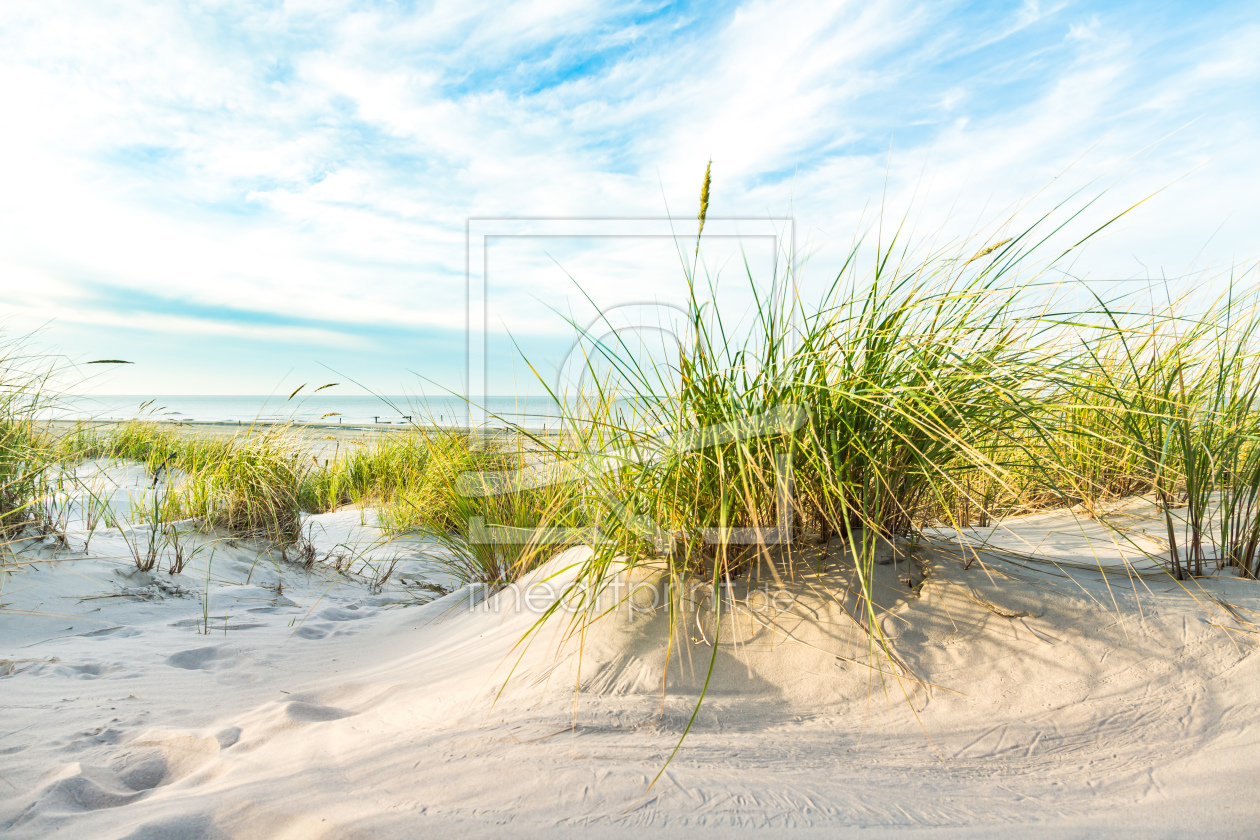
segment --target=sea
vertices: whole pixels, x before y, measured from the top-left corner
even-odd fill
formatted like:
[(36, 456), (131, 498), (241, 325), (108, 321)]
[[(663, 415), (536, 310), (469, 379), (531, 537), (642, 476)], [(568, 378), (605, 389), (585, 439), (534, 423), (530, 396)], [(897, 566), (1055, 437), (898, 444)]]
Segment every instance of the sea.
[[(74, 420), (121, 420), (134, 419), (211, 422), (288, 422), (354, 425), (378, 424), (466, 426), (470, 418), (469, 402), (457, 396), (298, 394), (290, 399), (286, 395), (92, 395), (62, 396), (44, 414), (51, 419)], [(563, 415), (558, 403), (548, 397), (497, 395), (473, 401), (472, 420), (480, 425), (499, 426), (513, 425), (536, 429), (556, 425)]]

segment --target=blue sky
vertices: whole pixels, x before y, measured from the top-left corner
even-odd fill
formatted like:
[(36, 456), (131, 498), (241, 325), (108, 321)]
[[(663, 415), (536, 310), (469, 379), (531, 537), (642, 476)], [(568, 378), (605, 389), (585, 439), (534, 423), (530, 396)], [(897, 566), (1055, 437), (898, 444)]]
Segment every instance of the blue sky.
[[(1089, 276), (1139, 278), (1226, 271), (1260, 257), (1260, 8), (1254, 3), (623, 3), (327, 2), (73, 3), (9, 0), (0, 9), (0, 273), (5, 327), (76, 359), (125, 358), (137, 363), (77, 385), (104, 393), (267, 393), (326, 376), (325, 364), (382, 392), (416, 391), (422, 377), (458, 389), (463, 358), (465, 230), (469, 217), (694, 216), (705, 162), (714, 159), (713, 216), (794, 216), (811, 278), (825, 278), (856, 232), (871, 224), (873, 206), (911, 215), (916, 236), (987, 237), (1019, 206), (1026, 216), (1081, 189), (1108, 192), (1092, 213), (1104, 215), (1164, 190), (1078, 257), (1073, 269)], [(567, 257), (543, 245), (495, 268), (501, 325), (543, 355), (566, 326), (546, 314), (566, 307)], [(680, 281), (646, 254), (621, 256), (579, 280), (610, 301), (629, 287), (667, 297)]]

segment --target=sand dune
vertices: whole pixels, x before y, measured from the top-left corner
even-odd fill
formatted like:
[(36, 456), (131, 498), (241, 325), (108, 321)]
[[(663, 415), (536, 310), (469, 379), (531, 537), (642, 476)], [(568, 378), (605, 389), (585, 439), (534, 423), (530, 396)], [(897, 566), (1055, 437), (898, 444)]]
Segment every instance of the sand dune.
[[(566, 551), (516, 589), (485, 598), (468, 587), (422, 605), (423, 592), (394, 578), (383, 587), (260, 554), (248, 544), (217, 541), (208, 576), (203, 555), (180, 576), (134, 574), (120, 533), (98, 533), (82, 552), (83, 531), (70, 528), (68, 546), (28, 546), (0, 596), (0, 655), (4, 656), (0, 824), (10, 837), (201, 838), (492, 836), (727, 836), (752, 830), (767, 836), (833, 836), (861, 826), (863, 837), (1254, 836), (1257, 813), (1251, 794), (1260, 775), (1260, 663), (1253, 654), (1260, 595), (1254, 583), (1223, 575), (1182, 586), (1164, 576), (1125, 574), (1113, 533), (1063, 512), (1010, 521), (990, 536), (1005, 547), (1048, 546), (1069, 565), (1025, 564), (987, 552), (967, 567), (958, 553), (920, 548), (912, 565), (879, 567), (880, 629), (895, 645), (901, 668), (874, 655), (851, 601), (830, 597), (852, 571), (834, 557), (824, 581), (808, 557), (780, 582), (767, 577), (736, 587), (714, 655), (715, 614), (702, 606), (670, 619), (650, 568), (630, 578), (637, 609), (615, 608), (582, 639), (563, 639), (564, 622), (550, 621), (522, 654), (518, 643), (585, 549)], [(320, 552), (357, 553), (370, 562), (401, 556), (404, 573), (414, 579), (436, 574), (421, 541), (382, 542), (365, 513), (345, 511), (307, 519)], [(707, 697), (680, 751), (653, 786), (690, 718), (713, 657)], [(126, 493), (144, 494), (143, 476), (112, 468), (118, 510)], [(681, 621), (683, 644), (665, 650), (671, 620)], [(1141, 534), (1141, 508), (1128, 525)]]

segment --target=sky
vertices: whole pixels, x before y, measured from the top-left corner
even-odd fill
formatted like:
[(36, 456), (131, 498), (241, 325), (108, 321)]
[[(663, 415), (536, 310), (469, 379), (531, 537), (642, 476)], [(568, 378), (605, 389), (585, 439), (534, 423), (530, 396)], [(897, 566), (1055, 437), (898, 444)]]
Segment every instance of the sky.
[[(0, 328), (68, 362), (66, 388), (101, 394), (269, 394), (307, 382), (352, 381), (382, 393), (464, 388), (470, 230), (484, 279), (491, 393), (528, 389), (524, 357), (553, 363), (588, 308), (679, 300), (684, 288), (679, 253), (691, 250), (704, 166), (712, 159), (711, 215), (792, 232), (783, 242), (734, 235), (705, 242), (704, 263), (712, 272), (773, 277), (777, 248), (793, 248), (805, 289), (829, 280), (855, 237), (902, 218), (915, 241), (983, 244), (1062, 202), (1084, 227), (1146, 200), (1070, 260), (1070, 272), (1104, 285), (1244, 272), (1260, 254), (1260, 3), (1038, 2), (615, 3), (539, 2), (75, 2), (6, 0), (0, 14)], [(512, 236), (492, 219), (545, 219), (547, 236)], [(631, 236), (642, 219), (664, 220), (674, 235)], [(81, 365), (95, 359), (126, 359), (132, 366)], [(612, 220), (595, 236), (581, 219)]]

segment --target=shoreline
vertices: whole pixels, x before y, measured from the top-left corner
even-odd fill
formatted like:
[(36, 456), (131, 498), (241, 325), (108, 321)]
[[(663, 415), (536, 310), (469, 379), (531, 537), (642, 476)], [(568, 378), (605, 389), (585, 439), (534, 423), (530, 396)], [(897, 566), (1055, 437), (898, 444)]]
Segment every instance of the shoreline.
[[(297, 423), (290, 421), (235, 421), (155, 420), (46, 419), (38, 421), (44, 428), (65, 432), (77, 426), (96, 429), (113, 427), (132, 422), (151, 423), (161, 428), (177, 430), (188, 434), (215, 437), (234, 437), (251, 429), (268, 430), (279, 427), (301, 443), (309, 453), (321, 459), (337, 457), (342, 446), (367, 446), (389, 435), (415, 431), (430, 434), (468, 432), (467, 426), (448, 426), (406, 423), (355, 424)], [(518, 436), (513, 430), (502, 427), (488, 427), (476, 431), (486, 440), (509, 440)], [(553, 440), (559, 438), (560, 432), (529, 430), (533, 433)]]

